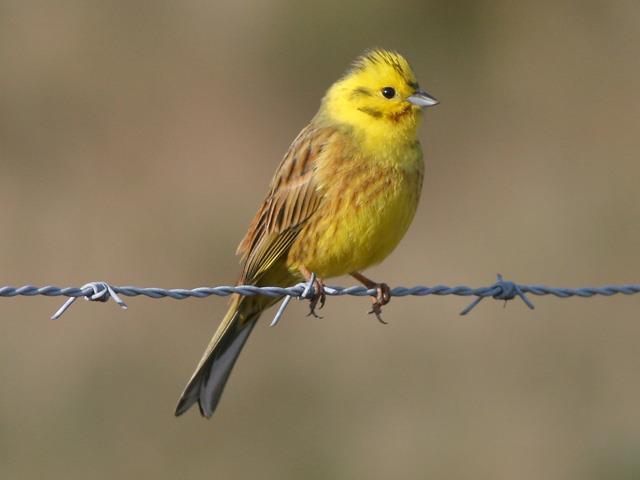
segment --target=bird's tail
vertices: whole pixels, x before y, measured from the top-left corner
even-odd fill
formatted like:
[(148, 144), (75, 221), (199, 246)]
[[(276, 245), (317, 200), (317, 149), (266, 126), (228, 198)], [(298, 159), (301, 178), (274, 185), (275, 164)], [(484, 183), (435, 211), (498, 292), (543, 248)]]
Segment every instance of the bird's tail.
[(176, 417), (182, 414), (198, 401), (201, 414), (206, 417), (211, 417), (220, 399), (227, 380), (239, 354), (261, 313), (268, 306), (254, 297), (246, 297), (234, 296), (229, 309), (214, 335), (196, 369), (184, 390), (178, 402), (175, 412)]

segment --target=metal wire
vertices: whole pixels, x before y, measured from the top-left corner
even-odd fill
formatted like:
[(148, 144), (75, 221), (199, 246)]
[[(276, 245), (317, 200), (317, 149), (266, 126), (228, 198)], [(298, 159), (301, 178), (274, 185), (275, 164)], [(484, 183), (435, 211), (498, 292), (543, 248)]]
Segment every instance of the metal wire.
[[(192, 297), (201, 298), (213, 295), (226, 296), (237, 293), (245, 296), (262, 295), (285, 298), (271, 325), (276, 324), (291, 298), (310, 299), (315, 295), (312, 282), (298, 284), (288, 288), (274, 286), (260, 287), (249, 285), (206, 287), (183, 289), (143, 288), (132, 286), (115, 286), (102, 281), (88, 283), (79, 288), (75, 287), (61, 288), (49, 285), (41, 287), (29, 285), (15, 288), (10, 286), (0, 287), (0, 297), (31, 296), (41, 295), (48, 296), (64, 296), (69, 298), (51, 318), (58, 319), (73, 303), (77, 298), (82, 297), (87, 300), (105, 302), (112, 299), (123, 308), (128, 308), (120, 296), (132, 297), (141, 295), (155, 299), (167, 297), (179, 300)], [(477, 297), (459, 314), (466, 315), (484, 299), (488, 297), (506, 301), (520, 298), (531, 310), (535, 307), (526, 294), (539, 296), (552, 295), (559, 298), (577, 297), (608, 296), (619, 294), (629, 295), (640, 293), (640, 284), (608, 285), (597, 287), (566, 288), (521, 284), (506, 280), (499, 274), (495, 283), (488, 286), (474, 288), (462, 285), (453, 287), (442, 285), (431, 286), (397, 287), (391, 289), (391, 297), (442, 295), (472, 296)], [(360, 286), (345, 287), (333, 286), (325, 286), (325, 294), (331, 296), (376, 296), (376, 290)]]

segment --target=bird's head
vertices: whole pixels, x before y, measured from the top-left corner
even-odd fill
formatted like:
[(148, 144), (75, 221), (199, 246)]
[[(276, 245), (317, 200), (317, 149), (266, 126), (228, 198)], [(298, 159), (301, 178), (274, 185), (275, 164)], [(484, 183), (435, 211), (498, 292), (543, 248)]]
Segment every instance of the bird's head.
[(396, 52), (378, 49), (367, 51), (355, 60), (344, 76), (331, 86), (323, 101), (323, 110), (335, 121), (357, 128), (363, 128), (369, 131), (383, 130), (401, 133), (406, 130), (414, 131), (423, 108), (436, 105), (439, 101), (420, 89), (414, 73), (405, 58)]

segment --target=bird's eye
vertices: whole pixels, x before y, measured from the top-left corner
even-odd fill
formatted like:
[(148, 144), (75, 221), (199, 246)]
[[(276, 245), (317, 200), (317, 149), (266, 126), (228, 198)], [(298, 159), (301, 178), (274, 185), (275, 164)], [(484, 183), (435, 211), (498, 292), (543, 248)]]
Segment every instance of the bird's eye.
[(396, 93), (395, 89), (391, 87), (384, 87), (381, 91), (382, 94), (385, 98), (390, 99), (394, 97), (395, 97)]

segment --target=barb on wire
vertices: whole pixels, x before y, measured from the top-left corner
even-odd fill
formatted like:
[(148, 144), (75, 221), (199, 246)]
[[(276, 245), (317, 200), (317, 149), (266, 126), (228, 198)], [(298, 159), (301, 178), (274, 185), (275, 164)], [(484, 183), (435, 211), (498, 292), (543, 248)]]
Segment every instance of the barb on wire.
[[(285, 296), (278, 309), (273, 319), (270, 324), (271, 328), (272, 327), (276, 326), (283, 314), (286, 308), (293, 297), (292, 295)], [(312, 273), (310, 278), (301, 294), (299, 295), (298, 299), (309, 299), (313, 297), (314, 291), (314, 283), (316, 278), (316, 274)]]
[[(84, 294), (84, 300), (107, 302), (111, 297), (121, 308), (126, 309), (128, 308), (124, 301), (120, 298), (111, 286), (105, 282), (90, 282), (81, 287), (82, 292), (89, 289), (94, 293), (92, 294)], [(54, 314), (51, 318), (52, 320), (56, 320), (77, 300), (78, 296), (73, 296), (68, 299)]]
[[(513, 299), (517, 296), (521, 298), (524, 303), (531, 309), (535, 309), (535, 307), (531, 301), (527, 298), (525, 294), (519, 286), (513, 282), (504, 280), (502, 274), (497, 274), (497, 281), (488, 289), (496, 292), (491, 296), (495, 299), (504, 300), (506, 306), (506, 302)], [(466, 315), (478, 305), (487, 296), (482, 296), (478, 295), (475, 300), (462, 311), (460, 315)]]
[[(79, 296), (87, 300), (107, 302), (111, 298), (124, 309), (128, 308), (120, 296), (137, 296), (142, 295), (153, 299), (167, 297), (180, 300), (191, 297), (202, 298), (213, 295), (222, 296), (237, 294), (248, 296), (257, 295), (265, 295), (271, 297), (284, 297), (271, 325), (277, 324), (290, 300), (294, 298), (306, 299), (313, 295), (313, 281), (285, 288), (272, 286), (260, 287), (249, 285), (206, 287), (182, 289), (143, 288), (131, 286), (115, 286), (105, 282), (90, 282), (79, 288), (75, 287), (61, 288), (49, 285), (42, 287), (28, 285), (16, 288), (10, 286), (0, 287), (0, 297), (31, 296), (41, 295), (48, 296), (64, 296), (69, 298), (51, 318), (58, 319)], [(496, 282), (488, 286), (475, 288), (463, 285), (453, 286), (438, 285), (431, 287), (418, 285), (410, 288), (396, 287), (390, 291), (392, 297), (443, 295), (472, 296), (477, 297), (460, 314), (465, 315), (475, 308), (484, 298), (491, 297), (498, 300), (510, 301), (518, 297), (531, 309), (535, 307), (526, 294), (539, 296), (548, 295), (564, 298), (576, 296), (584, 298), (600, 295), (607, 296), (619, 294), (630, 295), (640, 293), (640, 284), (608, 285), (599, 287), (565, 288), (520, 284), (505, 279), (499, 274)], [(330, 296), (376, 296), (376, 290), (361, 286), (343, 287), (332, 287), (326, 286), (323, 291)]]

